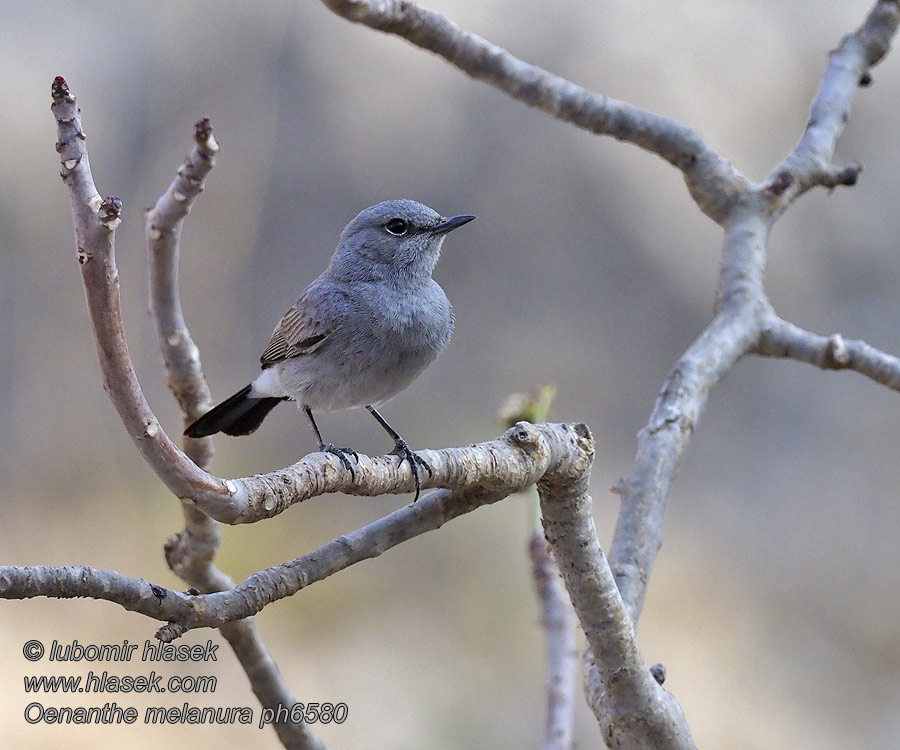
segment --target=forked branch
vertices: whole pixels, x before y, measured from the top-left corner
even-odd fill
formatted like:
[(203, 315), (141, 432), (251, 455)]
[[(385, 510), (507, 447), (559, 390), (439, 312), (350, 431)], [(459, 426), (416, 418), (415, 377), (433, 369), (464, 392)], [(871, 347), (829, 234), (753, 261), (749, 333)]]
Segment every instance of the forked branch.
[[(586, 480), (593, 449), (586, 428), (578, 425), (518, 425), (496, 441), (466, 448), (422, 452), (435, 472), (426, 485), (454, 488), (431, 493), (420, 501), (306, 556), (257, 574), (224, 594), (184, 595), (88, 570), (0, 568), (0, 595), (96, 595), (115, 590), (118, 603), (169, 622), (159, 635), (171, 639), (193, 627), (214, 626), (256, 613), (266, 604), (459, 515), (537, 482), (540, 488), (546, 534), (589, 643), (586, 674), (589, 699), (610, 745), (637, 747), (692, 747), (692, 741), (679, 706), (651, 675), (636, 649), (635, 634), (653, 564), (661, 542), (662, 519), (673, 480), (713, 387), (746, 354), (789, 357), (828, 369), (853, 369), (894, 390), (900, 390), (900, 360), (862, 342), (816, 336), (778, 318), (765, 295), (764, 276), (770, 229), (792, 202), (810, 188), (854, 185), (863, 166), (831, 164), (836, 143), (846, 124), (857, 88), (871, 81), (870, 69), (885, 56), (900, 22), (898, 0), (879, 0), (858, 30), (846, 37), (832, 54), (800, 142), (762, 184), (752, 184), (691, 127), (592, 92), (527, 63), (476, 35), (464, 32), (444, 16), (403, 0), (322, 0), (331, 10), (351, 20), (404, 38), (517, 99), (592, 132), (631, 142), (658, 155), (680, 170), (698, 207), (725, 229), (715, 316), (670, 371), (640, 438), (630, 476), (616, 486), (623, 501), (608, 563), (593, 528)], [(367, 495), (412, 490), (410, 469), (390, 458), (361, 457), (354, 481), (333, 458), (318, 453), (276, 473), (227, 481), (208, 474), (169, 440), (145, 401), (130, 363), (119, 309), (113, 238), (122, 205), (114, 198), (101, 200), (92, 182), (77, 106), (60, 78), (53, 91), (63, 175), (72, 200), (77, 246), (105, 383), (132, 439), (163, 482), (191, 508), (227, 523), (247, 523), (276, 515), (297, 502), (333, 490)], [(177, 305), (168, 305), (172, 317), (159, 331), (190, 362), (192, 351)], [(203, 410), (208, 394), (201, 389), (185, 409)], [(159, 269), (171, 276), (177, 262), (177, 233), (174, 253)]]

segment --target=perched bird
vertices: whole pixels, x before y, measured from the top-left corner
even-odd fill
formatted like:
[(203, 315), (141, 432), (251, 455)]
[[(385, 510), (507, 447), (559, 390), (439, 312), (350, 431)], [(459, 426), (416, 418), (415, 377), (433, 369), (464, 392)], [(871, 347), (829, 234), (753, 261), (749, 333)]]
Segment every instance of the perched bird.
[(319, 443), (319, 450), (336, 455), (355, 479), (350, 457), (359, 460), (355, 451), (324, 442), (311, 410), (333, 410), (364, 405), (396, 443), (392, 453), (410, 462), (418, 499), (420, 491), (419, 465), (431, 473), (431, 467), (411, 449), (374, 407), (406, 388), (436, 358), (449, 341), (453, 327), (453, 310), (442, 288), (431, 278), (446, 234), (476, 218), (468, 214), (446, 218), (421, 203), (406, 199), (383, 202), (362, 211), (345, 227), (326, 271), (309, 285), (278, 323), (261, 357), (262, 373), (251, 383), (198, 419), (185, 430), (184, 435), (197, 439), (220, 432), (235, 436), (254, 433), (269, 412), (283, 400), (295, 400), (307, 415)]

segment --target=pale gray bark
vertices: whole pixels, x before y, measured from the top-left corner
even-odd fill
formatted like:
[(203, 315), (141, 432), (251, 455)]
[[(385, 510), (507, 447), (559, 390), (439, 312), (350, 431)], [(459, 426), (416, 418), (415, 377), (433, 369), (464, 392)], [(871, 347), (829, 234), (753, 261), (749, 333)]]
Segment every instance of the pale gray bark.
[(565, 485), (557, 484), (554, 476), (547, 476), (538, 483), (545, 535), (552, 548), (592, 653), (598, 657), (593, 665), (603, 689), (594, 708), (605, 741), (612, 747), (645, 748), (693, 748), (694, 744), (682, 711), (674, 697), (659, 684), (642, 658), (637, 647), (633, 622), (625, 606), (597, 536), (586, 476), (569, 477)]
[[(54, 82), (54, 111), (58, 124), (63, 178), (71, 195), (77, 247), (105, 385), (133, 441), (164, 484), (188, 505), (186, 531), (167, 548), (174, 569), (182, 563), (212, 592), (196, 596), (169, 591), (111, 573), (83, 568), (0, 568), (0, 597), (89, 596), (117, 601), (125, 607), (168, 622), (158, 634), (167, 641), (192, 628), (232, 623), (341, 569), (532, 484), (538, 483), (546, 535), (590, 647), (584, 659), (587, 697), (610, 747), (690, 748), (694, 745), (680, 708), (643, 662), (634, 637), (662, 534), (662, 520), (673, 481), (712, 388), (747, 354), (788, 357), (829, 369), (853, 369), (897, 391), (900, 383), (900, 360), (859, 341), (817, 336), (777, 317), (763, 287), (768, 240), (773, 224), (806, 189), (855, 184), (862, 166), (830, 164), (858, 87), (870, 82), (869, 69), (884, 57), (900, 22), (897, 0), (879, 0), (858, 30), (846, 37), (831, 55), (806, 128), (796, 148), (759, 185), (747, 179), (688, 126), (586, 90), (523, 61), (487, 41), (463, 31), (441, 15), (402, 0), (322, 0), (329, 8), (350, 20), (397, 35), (438, 54), (464, 72), (554, 116), (595, 133), (631, 142), (664, 158), (681, 171), (698, 208), (722, 226), (724, 238), (715, 316), (668, 374), (638, 443), (631, 474), (617, 485), (622, 507), (607, 562), (593, 526), (587, 478), (594, 447), (584, 425), (517, 425), (497, 440), (475, 446), (422, 453), (434, 470), (424, 486), (446, 488), (292, 562), (263, 571), (221, 593), (230, 582), (211, 566), (218, 540), (210, 518), (235, 525), (270, 517), (314, 495), (336, 491), (371, 495), (412, 490), (411, 470), (391, 457), (362, 457), (354, 480), (333, 457), (314, 454), (285, 469), (265, 475), (225, 480), (209, 474), (167, 438), (144, 398), (130, 362), (119, 309), (113, 238), (122, 204), (114, 197), (102, 201), (93, 185), (78, 110), (62, 78)], [(171, 320), (158, 322), (174, 349), (165, 356), (185, 356), (189, 366), (194, 349), (176, 306), (170, 305)], [(201, 409), (209, 396), (201, 387), (187, 408)], [(202, 464), (205, 445), (187, 446)], [(202, 543), (189, 551), (192, 526)]]
[[(191, 337), (183, 316), (178, 285), (178, 263), (183, 222), (196, 198), (204, 188), (204, 180), (212, 168), (218, 148), (210, 121), (206, 118), (195, 125), (194, 146), (169, 187), (145, 216), (146, 234), (149, 256), (151, 306), (170, 387), (181, 408), (186, 426), (212, 406), (211, 394), (201, 368), (199, 352)], [(252, 617), (225, 623), (220, 629), (241, 664), (262, 707), (272, 709), (276, 718), (272, 726), (284, 746), (301, 750), (324, 750), (324, 744), (314, 737), (308, 725), (278, 719), (278, 708), (293, 706), (296, 701), (264, 643)], [(202, 593), (230, 590), (235, 585), (232, 579), (214, 565), (214, 558), (222, 541), (217, 522), (192, 505), (184, 504), (185, 529), (167, 541), (165, 551), (169, 567), (187, 583)], [(207, 469), (213, 455), (213, 441), (209, 438), (197, 440), (183, 437), (185, 452), (200, 468)]]
[(547, 682), (546, 686), (547, 704), (542, 750), (574, 750), (573, 730), (575, 703), (575, 677), (578, 665), (578, 652), (576, 644), (576, 617), (554, 560), (549, 553), (546, 540), (542, 531), (538, 530), (532, 536), (529, 543), (529, 551), (541, 612), (541, 621), (547, 644)]
[[(242, 480), (220, 480), (203, 471), (212, 456), (211, 440), (187, 440), (184, 454), (167, 437), (145, 401), (129, 358), (119, 306), (113, 239), (122, 205), (115, 197), (101, 201), (93, 185), (79, 111), (64, 79), (55, 79), (53, 93), (64, 181), (69, 185), (80, 263), (106, 387), (127, 429), (147, 461), (184, 502), (185, 529), (166, 543), (166, 557), (171, 567), (195, 589), (182, 594), (113, 573), (86, 568), (0, 568), (0, 597), (19, 598), (34, 596), (90, 596), (118, 602), (124, 607), (167, 622), (156, 635), (168, 641), (195, 627), (221, 627), (248, 674), (263, 705), (294, 702), (252, 624), (252, 616), (269, 603), (289, 595), (349, 565), (374, 556), (412, 536), (438, 527), (453, 517), (522, 489), (576, 456), (570, 433), (577, 431), (582, 445), (580, 471), (588, 472), (592, 453), (585, 427), (547, 426), (542, 433), (523, 422), (495, 443), (429, 454), (433, 483), (451, 485), (458, 491), (431, 493), (421, 501), (299, 559), (258, 573), (238, 586), (212, 564), (221, 539), (214, 518), (231, 522), (249, 522), (274, 515), (296, 502), (341, 487), (367, 495), (402, 490), (405, 474), (393, 456), (374, 460), (362, 455), (353, 478), (319, 454), (283, 470)], [(195, 133), (195, 146), (170, 188), (146, 214), (147, 236), (151, 262), (151, 302), (171, 388), (188, 422), (207, 409), (212, 400), (201, 370), (198, 353), (183, 318), (177, 284), (180, 227), (212, 166), (217, 147), (209, 122), (200, 122)], [(290, 747), (322, 747), (304, 727), (275, 726), (284, 745)]]
[(581, 484), (593, 458), (593, 441), (585, 425), (535, 425), (520, 423), (496, 440), (472, 446), (430, 452), (429, 460), (436, 475), (444, 476), (456, 489), (435, 491), (358, 530), (343, 535), (320, 548), (294, 560), (256, 573), (229, 590), (205, 594), (176, 592), (112, 572), (82, 567), (35, 566), (31, 567), (0, 566), (0, 598), (16, 599), (49, 596), (64, 598), (89, 597), (116, 602), (124, 608), (169, 623), (158, 630), (158, 637), (167, 642), (196, 627), (217, 627), (256, 614), (272, 602), (285, 598), (358, 562), (376, 557), (390, 548), (419, 535), (437, 529), (454, 518), (500, 500), (542, 478), (564, 492), (572, 482)]
[[(681, 171), (698, 208), (724, 228), (724, 241), (715, 317), (681, 357), (667, 376), (646, 426), (641, 430), (631, 474), (615, 486), (623, 502), (608, 560), (634, 628), (638, 623), (655, 557), (660, 547), (665, 506), (682, 458), (703, 411), (711, 388), (748, 353), (790, 357), (832, 369), (854, 369), (894, 389), (900, 377), (899, 360), (861, 342), (815, 336), (779, 319), (768, 302), (763, 283), (769, 234), (774, 223), (798, 196), (811, 188), (856, 184), (862, 165), (831, 165), (830, 160), (847, 120), (857, 87), (870, 83), (869, 69), (885, 57), (900, 20), (897, 0), (878, 0), (859, 29), (845, 37), (831, 55), (806, 128), (797, 146), (762, 185), (748, 180), (688, 126), (589, 91), (523, 61), (478, 36), (465, 32), (444, 16), (403, 0), (322, 0), (327, 7), (347, 19), (398, 36), (439, 55), (465, 73), (550, 114), (592, 132), (631, 142), (664, 158)], [(597, 661), (589, 650), (584, 659), (587, 697), (604, 727), (617, 726), (619, 718), (632, 716), (628, 699), (612, 706), (610, 676), (604, 673), (605, 652)], [(636, 726), (622, 735), (603, 734), (609, 746), (681, 747), (681, 738), (664, 741)], [(568, 591), (579, 606), (571, 584)], [(673, 727), (684, 723), (673, 717)]]

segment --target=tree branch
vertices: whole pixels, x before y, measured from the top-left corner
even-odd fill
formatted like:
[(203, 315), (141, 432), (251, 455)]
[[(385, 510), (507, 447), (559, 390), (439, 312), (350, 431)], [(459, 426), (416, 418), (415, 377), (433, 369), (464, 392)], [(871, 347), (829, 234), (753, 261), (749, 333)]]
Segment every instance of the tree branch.
[(600, 657), (595, 664), (604, 691), (597, 695), (600, 704), (592, 706), (601, 725), (603, 737), (610, 747), (647, 748), (695, 748), (682, 710), (675, 700), (655, 679), (641, 658), (636, 644), (634, 625), (597, 537), (586, 473), (573, 473), (561, 480), (559, 473), (545, 475), (538, 483), (544, 530), (592, 652)]
[(701, 210), (715, 221), (721, 222), (749, 183), (725, 158), (707, 144), (695, 129), (685, 124), (593, 92), (517, 58), (504, 49), (476, 35), (464, 31), (446, 17), (407, 0), (322, 0), (329, 9), (348, 20), (402, 37), (415, 45), (439, 55), (472, 78), (486, 82), (517, 100), (592, 133), (610, 136), (636, 145), (663, 158), (682, 172), (691, 193)]
[(611, 548), (610, 563), (626, 606), (636, 624), (640, 616), (651, 569), (662, 542), (662, 522), (669, 494), (682, 458), (705, 406), (710, 390), (756, 341), (758, 329), (753, 315), (720, 314), (682, 356), (667, 377), (659, 394), (647, 425), (639, 432), (637, 452), (630, 477), (618, 483), (614, 489), (621, 499), (620, 512)]
[[(202, 371), (198, 350), (192, 339), (183, 316), (178, 283), (180, 240), (184, 221), (196, 199), (205, 188), (205, 180), (214, 165), (218, 147), (209, 118), (203, 118), (194, 126), (194, 146), (171, 184), (155, 205), (145, 212), (145, 229), (149, 254), (150, 292), (151, 308), (171, 390), (182, 409), (185, 427), (212, 407), (212, 397)], [(197, 446), (204, 445), (203, 458), (191, 456), (199, 466), (211, 460), (212, 439), (190, 440), (188, 453), (196, 452)]]
[[(678, 703), (658, 684), (639, 655), (634, 636), (661, 536), (662, 520), (672, 483), (712, 387), (748, 352), (799, 359), (827, 369), (853, 369), (900, 391), (900, 361), (861, 342), (816, 336), (776, 317), (766, 297), (763, 282), (769, 231), (793, 201), (811, 187), (854, 184), (862, 165), (833, 166), (829, 164), (858, 86), (869, 79), (869, 69), (885, 55), (900, 22), (898, 0), (879, 0), (865, 22), (833, 52), (800, 143), (760, 186), (751, 184), (689, 126), (596, 94), (523, 61), (481, 38), (462, 31), (445, 17), (404, 0), (322, 0), (330, 9), (346, 18), (398, 36), (438, 54), (463, 71), (528, 104), (592, 132), (631, 142), (664, 158), (683, 172), (688, 188), (701, 210), (723, 226), (725, 233), (715, 315), (706, 330), (691, 344), (667, 377), (646, 427), (641, 431), (631, 475), (616, 487), (623, 501), (607, 564), (593, 525), (587, 479), (593, 443), (582, 425), (517, 425), (500, 439), (474, 447), (423, 452), (435, 472), (424, 485), (454, 487), (425, 495), (422, 500), (289, 563), (258, 573), (225, 592), (188, 596), (90, 569), (0, 568), (0, 597), (95, 595), (168, 622), (157, 635), (167, 641), (194, 627), (215, 626), (253, 615), (269, 603), (455, 517), (534, 483), (539, 484), (546, 534), (589, 643), (586, 676), (589, 698), (609, 744), (632, 747), (693, 747)], [(148, 407), (129, 361), (119, 307), (112, 240), (122, 204), (113, 198), (101, 201), (92, 182), (78, 110), (62, 78), (55, 81), (53, 94), (63, 172), (73, 205), (78, 251), (106, 387), (141, 454), (173, 492), (213, 518), (229, 523), (247, 523), (270, 517), (307, 498), (337, 490), (363, 495), (412, 490), (411, 470), (390, 457), (361, 457), (354, 482), (333, 457), (314, 454), (276, 473), (226, 481), (206, 473), (170, 442)], [(212, 582), (215, 539), (209, 539), (209, 565), (202, 567)], [(183, 324), (173, 319), (170, 334), (176, 336)]]
[[(457, 491), (441, 490), (427, 494), (419, 500), (295, 560), (259, 572), (227, 591), (198, 595), (176, 592), (115, 573), (85, 568), (61, 568), (54, 566), (22, 567), (0, 566), (0, 598), (17, 599), (39, 596), (70, 598), (87, 596), (115, 602), (128, 609), (168, 623), (156, 635), (167, 642), (197, 627), (215, 627), (256, 614), (268, 604), (291, 595), (355, 563), (378, 556), (386, 550), (416, 536), (439, 528), (447, 522), (484, 505), (499, 501), (511, 493), (502, 482), (487, 478), (480, 482), (460, 481), (467, 489)], [(500, 447), (505, 444), (535, 457), (535, 475), (529, 485), (542, 475), (561, 475), (554, 482), (581, 481), (581, 471), (588, 471), (593, 453), (592, 438), (584, 425), (534, 425), (519, 423), (498, 440), (470, 449), (482, 452), (499, 466), (511, 460), (511, 454)]]
[(547, 548), (547, 542), (540, 532), (536, 531), (529, 541), (529, 552), (541, 610), (541, 619), (547, 643), (547, 708), (542, 750), (574, 750), (573, 732), (575, 695), (575, 676), (578, 664), (575, 634), (576, 620), (574, 610), (558, 573), (558, 569)]
[(825, 370), (853, 370), (890, 389), (900, 392), (900, 359), (879, 350), (860, 340), (847, 340), (837, 333), (827, 337), (812, 333), (773, 315), (767, 323), (755, 353), (765, 356), (789, 358), (808, 363)]
[[(170, 388), (182, 410), (187, 425), (211, 407), (211, 395), (200, 364), (199, 352), (191, 337), (183, 317), (178, 286), (178, 257), (183, 222), (196, 198), (204, 188), (204, 180), (212, 168), (218, 147), (208, 118), (197, 122), (194, 131), (194, 146), (171, 185), (144, 217), (150, 261), (150, 301)], [(299, 750), (325, 750), (325, 746), (312, 733), (307, 724), (288, 721), (277, 709), (297, 703), (257, 630), (253, 617), (224, 624), (220, 630), (234, 652), (263, 708), (273, 709), (275, 717), (272, 726), (284, 747)], [(185, 527), (181, 533), (169, 539), (165, 546), (166, 559), (171, 569), (187, 583), (204, 594), (234, 588), (234, 581), (214, 565), (214, 558), (222, 541), (218, 523), (190, 504), (183, 504)], [(183, 438), (187, 455), (203, 469), (207, 468), (213, 456), (212, 438), (199, 439)]]
[(854, 185), (863, 165), (856, 163), (840, 168), (830, 164), (837, 142), (850, 116), (852, 103), (860, 85), (870, 80), (869, 69), (881, 61), (890, 49), (891, 40), (900, 24), (900, 7), (897, 0), (879, 0), (860, 27), (855, 32), (844, 37), (838, 48), (831, 52), (829, 63), (812, 106), (809, 120), (801, 140), (788, 156), (771, 173), (765, 184), (772, 202), (769, 211), (775, 216), (782, 214), (794, 200), (812, 187), (821, 186), (832, 188), (839, 185)]
[[(833, 153), (834, 142), (842, 130), (859, 78), (845, 73), (850, 60), (865, 59), (867, 67), (876, 64), (888, 49), (890, 39), (896, 31), (900, 13), (896, 0), (880, 0), (857, 33), (846, 38), (832, 59), (813, 107), (814, 115), (801, 142), (789, 158), (773, 171), (768, 184), (747, 194), (726, 220), (716, 317), (679, 360), (664, 383), (646, 427), (639, 434), (637, 452), (630, 477), (615, 486), (623, 501), (610, 554), (610, 563), (635, 624), (639, 618), (652, 565), (661, 543), (662, 520), (667, 498), (685, 450), (705, 405), (709, 390), (748, 352), (771, 353), (776, 334), (788, 331), (772, 323), (777, 320), (764, 292), (767, 241), (772, 225), (814, 172), (819, 185), (846, 184), (859, 173), (856, 166), (840, 169), (828, 167), (815, 172), (809, 164)], [(771, 202), (777, 198), (788, 202), (776, 205)]]
[[(106, 389), (136, 446), (160, 479), (176, 495), (218, 521), (231, 524), (255, 522), (279, 514), (293, 504), (324, 493), (341, 491), (361, 495), (380, 495), (392, 492), (411, 492), (415, 485), (408, 462), (398, 462), (395, 456), (372, 458), (360, 454), (354, 477), (344, 471), (338, 459), (330, 454), (312, 453), (291, 466), (268, 474), (226, 480), (213, 476), (196, 465), (168, 438), (146, 401), (136, 377), (127, 348), (119, 301), (117, 272), (114, 259), (113, 234), (119, 215), (111, 218), (102, 210), (89, 208), (83, 201), (96, 200), (83, 137), (74, 136), (81, 131), (80, 114), (63, 78), (55, 81), (53, 110), (59, 127), (64, 175), (74, 206), (76, 238), (82, 263), (82, 274)], [(447, 486), (465, 490), (487, 484), (513, 493), (535, 482), (545, 468), (549, 453), (532, 454), (510, 447), (516, 443), (502, 440), (476, 447), (420, 452), (434, 472), (421, 480), (423, 488)], [(548, 445), (559, 445), (562, 439), (550, 426), (546, 427)]]

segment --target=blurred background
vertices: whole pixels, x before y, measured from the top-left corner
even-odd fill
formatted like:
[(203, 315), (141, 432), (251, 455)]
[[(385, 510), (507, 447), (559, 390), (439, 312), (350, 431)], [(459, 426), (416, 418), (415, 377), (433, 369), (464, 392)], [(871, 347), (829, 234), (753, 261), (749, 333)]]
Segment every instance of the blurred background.
[[(656, 156), (564, 125), (466, 77), (428, 52), (334, 16), (320, 2), (128, 2), (3, 0), (0, 11), (0, 524), (5, 564), (85, 564), (182, 588), (163, 560), (161, 544), (182, 525), (181, 509), (139, 457), (102, 389), (74, 251), (68, 197), (60, 179), (49, 90), (54, 75), (65, 75), (80, 103), (97, 188), (125, 202), (117, 253), (129, 346), (146, 395), (168, 434), (179, 434), (182, 420), (167, 389), (148, 309), (142, 211), (164, 190), (190, 147), (193, 122), (210, 115), (221, 149), (217, 165), (185, 226), (180, 280), (186, 316), (217, 399), (247, 383), (276, 320), (326, 264), (342, 228), (360, 209), (387, 198), (414, 197), (445, 213), (475, 213), (479, 220), (449, 238), (435, 275), (456, 307), (456, 336), (438, 362), (382, 412), (415, 448), (463, 445), (499, 435), (496, 411), (507, 394), (550, 380), (560, 387), (551, 420), (587, 422), (598, 444), (591, 484), (602, 542), (611, 540), (618, 504), (607, 488), (630, 471), (636, 440), (668, 369), (712, 316), (721, 231), (692, 204), (679, 174)], [(701, 748), (900, 748), (900, 522), (897, 395), (852, 373), (826, 373), (798, 363), (747, 358), (714, 390), (674, 487), (639, 634), (647, 663), (662, 662)], [(330, 747), (384, 749), (538, 747), (543, 717), (544, 650), (526, 554), (531, 497), (522, 495), (478, 511), (267, 608), (256, 620), (297, 700), (348, 703), (348, 721), (315, 728)], [(747, 175), (760, 180), (797, 142), (830, 50), (864, 18), (873, 3), (683, 0), (672, 3), (542, 2), (431, 0), (459, 25), (586, 87), (692, 124)], [(810, 193), (781, 220), (772, 236), (768, 288), (777, 311), (797, 324), (900, 352), (898, 228), (900, 61), (895, 53), (874, 70), (874, 86), (860, 91), (836, 158), (867, 165), (858, 187)], [(171, 667), (139, 662), (101, 667), (115, 674), (212, 674), (219, 688), (206, 696), (25, 695), (23, 675), (88, 673), (88, 664), (26, 663), (23, 642), (144, 643), (158, 624), (105, 602), (34, 600), (0, 603), (0, 737), (7, 748), (158, 748), (163, 742), (273, 749), (276, 735), (255, 726), (30, 726), (22, 713), (32, 698), (47, 705), (222, 706), (259, 706), (225, 645), (216, 663)], [(327, 496), (250, 527), (226, 528), (219, 564), (236, 579), (300, 555), (409, 501)], [(296, 410), (281, 408), (250, 439), (217, 438), (214, 472), (239, 477), (287, 465), (316, 447), (308, 426)], [(390, 442), (368, 414), (353, 411), (318, 415), (326, 438), (373, 455), (387, 452)], [(591, 714), (578, 699), (577, 746), (601, 745)], [(195, 630), (184, 642), (201, 644), (218, 634)]]

